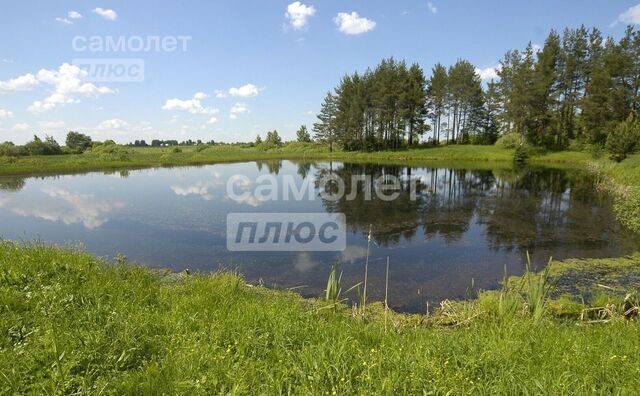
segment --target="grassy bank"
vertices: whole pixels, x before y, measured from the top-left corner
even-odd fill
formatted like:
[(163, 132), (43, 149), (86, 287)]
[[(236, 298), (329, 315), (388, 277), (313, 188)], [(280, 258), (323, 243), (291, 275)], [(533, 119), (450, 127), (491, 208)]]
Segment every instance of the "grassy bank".
[(588, 161), (587, 166), (588, 170), (599, 178), (598, 183), (600, 188), (611, 194), (613, 198), (613, 206), (618, 220), (630, 230), (636, 233), (640, 233), (640, 154), (636, 154), (619, 163), (615, 163), (610, 161)]
[[(511, 166), (514, 151), (493, 146), (472, 146), (458, 145), (397, 151), (369, 152), (357, 152), (329, 151), (325, 146), (314, 144), (291, 143), (282, 148), (265, 151), (253, 148), (244, 148), (236, 146), (223, 146), (179, 147), (180, 152), (174, 152), (174, 148), (120, 148), (112, 153), (106, 152), (69, 155), (21, 157), (14, 158), (0, 157), (0, 175), (35, 175), (121, 169), (126, 168), (130, 169), (165, 166), (199, 165), (228, 162), (277, 159), (286, 159), (367, 161), (416, 164), (436, 163), (443, 166), (458, 166), (471, 163), (479, 166), (490, 164), (497, 166)], [(588, 159), (586, 154), (574, 152), (540, 153), (529, 160), (534, 164), (579, 167)]]
[[(0, 394), (88, 392), (98, 394), (266, 394), (283, 393), (310, 394), (394, 394), (401, 393), (468, 394), (540, 394), (632, 394), (640, 388), (640, 325), (636, 318), (625, 318), (619, 312), (598, 324), (554, 317), (552, 301), (539, 321), (529, 315), (523, 294), (511, 305), (514, 295), (503, 292), (484, 293), (475, 301), (454, 303), (430, 317), (389, 314), (387, 321), (379, 304), (363, 315), (354, 316), (348, 308), (326, 309), (323, 302), (302, 299), (293, 293), (246, 286), (240, 277), (228, 273), (209, 276), (169, 275), (122, 263), (108, 264), (82, 252), (35, 245), (24, 246), (2, 241), (0, 253)], [(622, 312), (621, 297), (611, 296), (612, 311)]]

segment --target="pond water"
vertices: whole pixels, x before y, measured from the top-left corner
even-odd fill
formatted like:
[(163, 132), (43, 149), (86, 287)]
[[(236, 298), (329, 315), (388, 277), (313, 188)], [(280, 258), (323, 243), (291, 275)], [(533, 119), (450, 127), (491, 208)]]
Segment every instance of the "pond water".
[[(546, 169), (528, 169), (475, 170), (320, 162), (267, 161), (191, 167), (169, 168), (20, 179), (0, 177), (0, 237), (7, 239), (31, 241), (37, 239), (50, 243), (82, 243), (90, 252), (111, 258), (120, 252), (130, 260), (151, 266), (205, 272), (227, 269), (237, 270), (251, 283), (261, 282), (269, 287), (294, 288), (305, 296), (322, 296), (331, 264), (338, 259), (343, 269), (343, 290), (363, 279), (369, 225), (373, 231), (369, 271), (369, 295), (371, 299), (383, 299), (385, 262), (390, 257), (389, 304), (396, 310), (423, 313), (427, 300), (432, 305), (446, 298), (464, 298), (473, 281), (474, 289), (497, 288), (505, 270), (511, 275), (523, 272), (526, 251), (531, 252), (535, 267), (542, 268), (549, 258), (620, 256), (640, 247), (638, 239), (625, 232), (615, 220), (607, 198), (597, 193), (591, 179), (581, 172)], [(337, 212), (346, 214), (347, 248), (339, 252), (228, 252), (226, 244), (226, 215), (231, 212)], [(228, 198), (227, 183), (235, 175), (245, 175), (250, 182), (240, 186), (250, 192), (260, 175), (269, 175), (280, 183), (287, 177), (301, 187), (305, 180), (316, 180), (327, 174), (341, 176), (351, 199), (327, 200), (312, 192), (299, 200), (279, 197), (267, 201), (253, 194), (240, 201)], [(368, 199), (363, 183), (351, 183), (364, 176), (394, 175), (405, 181), (416, 180), (414, 193), (404, 181), (399, 187), (397, 198), (388, 202), (374, 194)]]

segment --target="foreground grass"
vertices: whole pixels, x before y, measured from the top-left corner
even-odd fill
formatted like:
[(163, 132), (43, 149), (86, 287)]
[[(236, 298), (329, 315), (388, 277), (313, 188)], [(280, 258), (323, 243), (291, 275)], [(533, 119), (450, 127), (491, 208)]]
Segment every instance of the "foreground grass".
[(117, 394), (265, 394), (284, 393), (307, 394), (497, 394), (634, 394), (640, 386), (640, 325), (636, 319), (614, 318), (606, 324), (590, 325), (544, 317), (538, 323), (526, 316), (496, 316), (495, 298), (484, 298), (473, 304), (474, 319), (456, 327), (435, 325), (433, 319), (392, 314), (387, 327), (380, 315), (355, 319), (345, 307), (337, 311), (322, 309), (322, 302), (301, 299), (296, 294), (246, 286), (240, 277), (227, 273), (210, 276), (166, 276), (141, 267), (106, 263), (80, 251), (0, 241), (0, 394), (67, 394), (76, 393)]
[[(503, 149), (493, 146), (456, 145), (398, 151), (358, 152), (329, 151), (326, 146), (316, 144), (290, 143), (282, 148), (265, 151), (253, 148), (243, 148), (238, 146), (180, 147), (181, 152), (174, 152), (174, 148), (125, 148), (114, 154), (103, 153), (99, 154), (88, 152), (84, 154), (9, 158), (0, 156), (0, 175), (33, 175), (118, 169), (129, 169), (166, 166), (200, 165), (229, 162), (278, 159), (307, 160), (346, 160), (354, 162), (381, 162), (415, 164), (436, 163), (441, 166), (453, 166), (458, 167), (472, 164), (476, 167), (488, 164), (508, 167), (512, 166), (513, 150)], [(560, 153), (538, 153), (530, 159), (533, 164), (580, 167), (589, 157), (585, 153), (570, 152)]]

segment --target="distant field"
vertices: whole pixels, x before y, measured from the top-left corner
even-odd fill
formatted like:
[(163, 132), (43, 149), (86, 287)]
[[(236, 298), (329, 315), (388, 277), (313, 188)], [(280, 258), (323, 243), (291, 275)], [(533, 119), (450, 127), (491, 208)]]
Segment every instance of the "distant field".
[[(336, 151), (330, 152), (326, 146), (315, 144), (291, 143), (282, 148), (265, 151), (253, 148), (243, 148), (236, 146), (162, 147), (151, 147), (143, 148), (118, 146), (116, 152), (95, 154), (89, 151), (83, 154), (8, 158), (0, 158), (0, 175), (11, 175), (45, 174), (88, 171), (108, 169), (211, 164), (212, 163), (269, 159), (327, 159), (357, 161), (370, 161), (419, 164), (433, 162), (445, 163), (449, 166), (457, 164), (476, 163), (480, 166), (484, 163), (501, 163), (510, 167), (514, 151), (493, 146), (454, 145), (435, 148), (428, 148), (397, 151), (365, 152), (350, 152)], [(544, 153), (531, 157), (530, 162), (534, 164), (557, 166), (582, 166), (588, 158), (587, 154), (575, 152), (563, 152), (559, 153)]]

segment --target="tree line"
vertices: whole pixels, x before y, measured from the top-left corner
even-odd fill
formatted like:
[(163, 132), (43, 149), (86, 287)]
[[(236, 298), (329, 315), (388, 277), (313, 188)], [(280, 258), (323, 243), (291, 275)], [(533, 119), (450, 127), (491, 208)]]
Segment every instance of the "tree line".
[[(419, 141), (431, 143), (493, 144), (501, 135), (513, 134), (519, 137), (520, 142), (550, 149), (567, 149), (572, 143), (614, 147), (621, 136), (627, 146), (640, 137), (635, 119), (639, 108), (640, 72), (640, 32), (629, 26), (620, 40), (604, 37), (598, 29), (582, 27), (575, 29), (565, 29), (562, 34), (552, 30), (541, 48), (530, 43), (524, 50), (509, 50), (497, 68), (497, 78), (484, 85), (471, 62), (461, 59), (449, 68), (439, 63), (434, 66), (428, 79), (418, 64), (407, 65), (404, 61), (386, 59), (373, 69), (344, 76), (336, 87), (326, 94), (313, 128), (315, 138), (328, 144), (348, 150), (369, 150), (392, 149), (416, 145)], [(626, 133), (621, 126), (627, 118), (633, 134)]]

